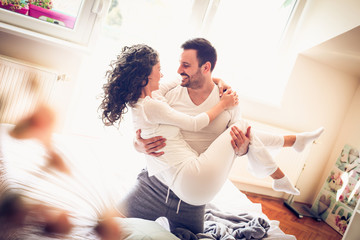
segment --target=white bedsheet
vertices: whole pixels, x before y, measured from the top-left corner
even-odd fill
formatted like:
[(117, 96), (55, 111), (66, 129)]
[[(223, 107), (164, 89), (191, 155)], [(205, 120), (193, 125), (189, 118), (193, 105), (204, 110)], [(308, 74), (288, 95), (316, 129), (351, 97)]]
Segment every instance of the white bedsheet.
[(246, 196), (246, 195), (239, 191), (234, 184), (233, 184), (228, 180), (220, 191), (216, 196), (211, 203), (215, 205), (219, 209), (226, 212), (230, 212), (235, 214), (240, 213), (248, 213), (252, 215), (257, 217), (261, 217), (269, 221), (270, 225), (270, 229), (268, 231), (268, 236), (263, 239), (272, 240), (292, 240), (297, 239), (292, 235), (286, 234), (279, 228), (280, 222), (275, 220), (270, 220), (263, 212), (262, 214), (262, 209), (261, 204), (251, 202)]
[[(144, 163), (141, 155), (132, 150), (131, 139), (127, 145), (113, 140), (109, 141), (102, 139), (93, 139), (84, 137), (63, 135), (54, 135), (54, 144), (60, 154), (70, 166), (73, 171), (71, 176), (53, 170), (44, 172), (45, 163), (44, 159), (45, 151), (36, 140), (17, 140), (12, 138), (7, 134), (7, 130), (11, 125), (0, 124), (0, 168), (3, 172), (1, 178), (5, 183), (3, 187), (14, 190), (32, 199), (37, 199), (46, 204), (68, 210), (76, 223), (81, 226), (89, 226), (94, 223), (106, 208), (115, 206), (117, 201), (130, 189)], [(271, 225), (268, 235), (265, 239), (277, 239), (294, 240), (294, 236), (284, 234), (279, 227), (279, 221), (269, 220), (262, 212), (260, 204), (253, 203), (228, 180), (212, 202), (219, 210), (235, 213), (248, 213), (268, 219)], [(88, 233), (87, 239), (98, 239), (94, 235)], [(82, 239), (73, 237), (68, 239)]]

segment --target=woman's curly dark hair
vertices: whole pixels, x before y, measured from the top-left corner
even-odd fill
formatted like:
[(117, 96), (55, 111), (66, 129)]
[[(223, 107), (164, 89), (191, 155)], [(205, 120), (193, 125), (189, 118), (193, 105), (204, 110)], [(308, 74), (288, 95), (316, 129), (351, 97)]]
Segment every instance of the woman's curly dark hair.
[(114, 125), (115, 122), (119, 121), (119, 125), (123, 116), (128, 110), (128, 104), (131, 108), (137, 102), (141, 94), (142, 90), (148, 83), (148, 77), (152, 71), (152, 67), (158, 63), (159, 61), (158, 53), (152, 48), (143, 44), (138, 44), (129, 47), (127, 46), (123, 48), (121, 52), (117, 57), (117, 59), (112, 61), (110, 65), (111, 69), (106, 72), (107, 82), (103, 86), (104, 93), (102, 102), (99, 107), (102, 111), (102, 120), (105, 125), (108, 126)]

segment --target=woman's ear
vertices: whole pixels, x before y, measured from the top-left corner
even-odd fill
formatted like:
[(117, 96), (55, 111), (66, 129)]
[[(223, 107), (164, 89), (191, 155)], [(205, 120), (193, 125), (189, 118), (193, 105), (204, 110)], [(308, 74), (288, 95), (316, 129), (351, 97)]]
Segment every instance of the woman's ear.
[(147, 86), (150, 79), (149, 78), (148, 76), (147, 78), (143, 80), (142, 85), (143, 87)]

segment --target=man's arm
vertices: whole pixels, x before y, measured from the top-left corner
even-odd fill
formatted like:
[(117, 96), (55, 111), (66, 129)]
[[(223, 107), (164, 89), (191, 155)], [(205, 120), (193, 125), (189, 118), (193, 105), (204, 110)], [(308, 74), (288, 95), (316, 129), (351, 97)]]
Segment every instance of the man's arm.
[(141, 136), (141, 129), (136, 130), (136, 137), (133, 144), (136, 150), (141, 153), (147, 154), (153, 156), (158, 157), (164, 154), (164, 152), (157, 152), (160, 150), (164, 147), (165, 147), (166, 143), (165, 144), (166, 139), (160, 136), (153, 137), (148, 139), (143, 139)]
[(235, 126), (234, 125), (231, 129), (230, 134), (232, 138), (231, 143), (236, 155), (239, 156), (245, 155), (248, 151), (250, 140), (250, 132), (251, 128), (250, 125), (247, 129), (247, 131), (245, 135), (240, 129)]

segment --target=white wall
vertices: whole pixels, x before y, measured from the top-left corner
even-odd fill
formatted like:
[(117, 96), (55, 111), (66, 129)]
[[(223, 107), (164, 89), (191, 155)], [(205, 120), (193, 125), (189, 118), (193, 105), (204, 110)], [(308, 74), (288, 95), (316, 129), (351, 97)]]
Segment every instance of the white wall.
[(73, 98), (74, 89), (79, 75), (79, 70), (83, 64), (84, 58), (89, 54), (81, 50), (72, 48), (55, 43), (33, 38), (26, 37), (19, 34), (15, 34), (0, 30), (0, 37), (1, 41), (0, 48), (0, 54), (9, 57), (21, 60), (31, 64), (38, 65), (45, 68), (52, 69), (61, 74), (65, 74), (67, 77), (67, 81), (60, 84), (57, 90), (55, 99), (57, 99), (56, 105), (56, 109), (58, 113), (58, 131), (64, 126), (67, 117), (66, 115), (69, 109), (69, 106)]
[[(286, 92), (287, 96), (295, 95), (299, 96), (299, 89), (304, 96), (311, 96), (316, 91), (322, 94), (317, 98), (311, 98), (300, 103), (299, 99), (294, 101), (292, 106), (301, 112), (306, 112), (311, 115), (304, 119), (299, 116), (301, 121), (314, 121), (314, 123), (321, 121), (325, 121), (326, 131), (321, 139), (321, 145), (313, 147), (313, 152), (308, 160), (307, 165), (300, 179), (299, 186), (302, 190), (302, 196), (297, 199), (310, 203), (315, 200), (316, 195), (320, 189), (342, 148), (345, 143), (352, 144), (358, 147), (360, 139), (356, 133), (359, 133), (359, 128), (355, 121), (359, 119), (360, 108), (355, 107), (359, 101), (359, 77), (354, 77), (349, 74), (341, 72), (321, 64), (311, 63), (312, 60), (306, 59), (308, 61), (298, 60), (296, 64)], [(354, 28), (360, 25), (360, 1), (356, 0), (346, 0), (342, 1), (332, 0), (314, 0), (307, 1), (294, 38), (294, 50), (300, 52), (314, 46)], [(315, 106), (320, 112), (316, 116)], [(311, 94), (305, 94), (308, 90)], [(304, 80), (307, 77), (311, 79)], [(310, 119), (315, 116), (314, 120)], [(283, 101), (287, 101), (285, 97)]]
[(316, 45), (353, 28), (360, 25), (360, 0), (306, 0), (306, 4), (302, 14), (294, 37), (295, 39), (295, 44), (297, 51), (302, 51)]
[[(296, 62), (288, 83), (281, 107), (269, 107), (255, 103), (243, 100), (241, 104), (243, 109), (244, 117), (277, 126), (297, 132), (313, 130), (321, 126), (325, 126), (325, 131), (322, 135), (317, 143), (312, 147), (304, 169), (298, 181), (297, 186), (301, 191), (301, 195), (295, 199), (297, 201), (311, 203), (313, 202), (341, 151), (342, 147), (347, 143), (355, 147), (360, 148), (360, 106), (360, 86), (358, 78), (330, 67), (307, 57), (300, 55)], [(258, 187), (236, 183), (240, 189), (280, 197), (284, 197), (275, 192), (265, 188)], [(236, 162), (232, 173), (233, 177), (240, 173), (239, 169), (244, 168), (243, 162)], [(289, 173), (293, 173), (291, 169), (287, 168)]]
[(316, 124), (324, 126), (326, 130), (319, 140), (319, 144), (314, 146), (307, 161), (306, 166), (299, 180), (299, 187), (303, 194), (297, 199), (306, 202), (312, 202), (315, 198), (317, 193), (325, 180), (324, 176), (328, 174), (330, 168), (329, 165), (333, 165), (334, 161), (329, 158), (349, 107), (352, 103), (355, 92), (359, 85), (359, 80), (356, 78), (327, 66), (304, 57), (299, 57), (293, 73), (294, 77), (290, 79), (288, 90), (286, 93), (288, 97), (293, 99), (292, 104), (292, 108), (299, 113), (293, 115), (298, 116), (292, 119), (301, 126)]
[(242, 100), (241, 106), (242, 106), (244, 117), (294, 131), (298, 132), (314, 130), (323, 125), (326, 130), (320, 138), (319, 143), (313, 146), (306, 163), (306, 167), (299, 180), (298, 186), (301, 190), (301, 195), (295, 200), (310, 203), (317, 196), (314, 193), (318, 191), (319, 185), (322, 185), (324, 173), (328, 167), (329, 158), (350, 105), (353, 104), (353, 100), (356, 90), (359, 86), (359, 80), (356, 78), (308, 58), (300, 55), (296, 62), (288, 83), (281, 107), (271, 107), (248, 101)]
[(338, 134), (329, 158), (328, 164), (321, 179), (325, 180), (327, 176), (326, 173), (330, 172), (331, 168), (335, 163), (343, 148), (345, 144), (348, 144), (355, 148), (360, 149), (360, 90), (360, 86), (359, 84), (356, 90), (355, 88), (355, 93), (346, 114), (344, 116), (344, 120), (340, 127)]
[[(359, 148), (359, 116), (360, 112), (359, 103), (359, 78), (348, 73), (337, 70), (320, 62), (301, 55), (301, 51), (314, 46), (356, 27), (360, 24), (360, 1), (354, 0), (337, 1), (333, 0), (315, 0), (306, 2), (305, 7), (297, 26), (290, 51), (297, 56), (286, 87), (281, 106), (269, 106), (244, 99), (241, 102), (244, 117), (287, 129), (297, 132), (313, 130), (323, 125), (326, 130), (320, 138), (319, 143), (313, 146), (305, 168), (298, 181), (298, 186), (301, 191), (301, 195), (295, 199), (297, 201), (311, 203), (315, 200), (316, 196), (342, 148), (345, 142)], [(255, 188), (247, 187), (264, 194), (273, 194), (267, 189)], [(235, 170), (242, 167), (235, 165)], [(233, 171), (233, 175), (237, 173)]]
[[(349, 143), (353, 144), (353, 148), (354, 147), (360, 148), (360, 92), (360, 86), (358, 86), (355, 93), (351, 104), (348, 110), (341, 128), (334, 148), (335, 155), (337, 158), (339, 152), (342, 148), (345, 143)], [(339, 146), (339, 149), (336, 149), (337, 146)]]

